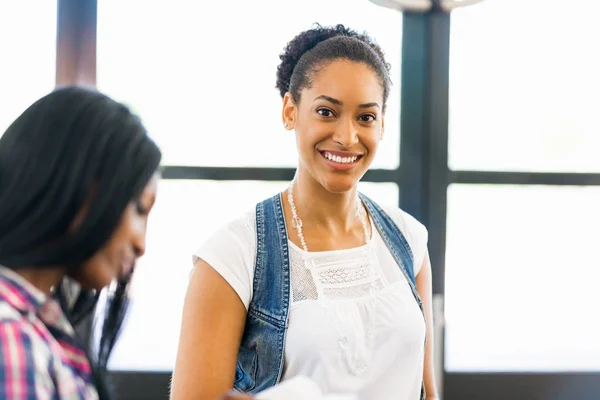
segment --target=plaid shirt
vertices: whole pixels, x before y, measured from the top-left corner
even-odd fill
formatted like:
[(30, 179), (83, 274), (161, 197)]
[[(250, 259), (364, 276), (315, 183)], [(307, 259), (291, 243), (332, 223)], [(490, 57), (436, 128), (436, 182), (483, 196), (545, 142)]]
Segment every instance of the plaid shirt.
[(76, 339), (74, 330), (57, 302), (44, 294), (23, 278), (10, 269), (0, 267), (0, 399), (11, 400), (57, 399), (66, 400), (76, 399), (95, 400), (98, 396), (92, 381), (90, 364)]

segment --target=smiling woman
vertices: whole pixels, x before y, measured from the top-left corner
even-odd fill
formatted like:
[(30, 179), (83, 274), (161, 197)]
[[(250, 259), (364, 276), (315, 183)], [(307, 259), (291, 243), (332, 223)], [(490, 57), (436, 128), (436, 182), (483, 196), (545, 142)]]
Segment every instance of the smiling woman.
[[(350, 190), (364, 174), (373, 161), (383, 134), (384, 125), (383, 120), (384, 105), (388, 89), (387, 70), (382, 61), (376, 62), (375, 55), (365, 51), (364, 61), (355, 61), (361, 60), (360, 48), (355, 47), (364, 46), (358, 39), (339, 36), (321, 42), (308, 54), (316, 59), (312, 62), (314, 70), (320, 70), (316, 76), (312, 71), (303, 72), (313, 79), (304, 79), (301, 97), (294, 81), (294, 74), (302, 73), (302, 65), (293, 73), (289, 91), (284, 95), (282, 116), (287, 129), (295, 129), (299, 158), (298, 179), (304, 179), (305, 170), (324, 187), (333, 192), (338, 193)], [(350, 85), (339, 85), (339, 81), (355, 83)], [(330, 61), (326, 63), (317, 57), (322, 57)], [(347, 58), (339, 59), (343, 54), (347, 54)], [(335, 54), (332, 49), (341, 52)], [(301, 56), (299, 63), (304, 62)]]
[(357, 191), (357, 185), (375, 159), (384, 130), (384, 118), (390, 86), (389, 67), (379, 46), (370, 37), (340, 25), (333, 27), (315, 27), (296, 36), (285, 48), (277, 73), (277, 87), (282, 98), (282, 121), (285, 128), (294, 131), (299, 160), (295, 178), (289, 188), (260, 203), (241, 217), (224, 225), (198, 249), (185, 300), (178, 353), (172, 383), (172, 400), (211, 399), (233, 388), (240, 392), (257, 393), (300, 375), (314, 380), (323, 394), (352, 394), (362, 398), (399, 398), (414, 400), (436, 397), (432, 368), (431, 305), (431, 269), (427, 252), (427, 229), (397, 207), (382, 207)]

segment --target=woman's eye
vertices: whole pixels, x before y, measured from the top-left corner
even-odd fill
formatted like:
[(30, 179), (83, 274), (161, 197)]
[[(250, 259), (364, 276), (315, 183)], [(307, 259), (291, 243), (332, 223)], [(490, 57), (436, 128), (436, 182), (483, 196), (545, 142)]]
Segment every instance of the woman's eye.
[(140, 201), (137, 201), (135, 205), (136, 207), (136, 211), (138, 214), (143, 216), (148, 214), (148, 210), (142, 205)]
[(333, 112), (331, 110), (323, 108), (321, 108), (317, 110), (317, 111), (320, 115), (325, 117), (329, 117), (333, 116)]
[(359, 117), (359, 118), (361, 121), (362, 122), (371, 122), (375, 120), (376, 120), (375, 116), (371, 114), (364, 114)]

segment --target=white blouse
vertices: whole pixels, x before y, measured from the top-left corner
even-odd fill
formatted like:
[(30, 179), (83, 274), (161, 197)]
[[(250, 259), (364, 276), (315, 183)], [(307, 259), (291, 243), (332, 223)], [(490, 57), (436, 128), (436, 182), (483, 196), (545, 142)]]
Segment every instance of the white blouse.
[[(366, 245), (351, 249), (319, 252), (306, 252), (289, 241), (292, 302), (284, 352), (284, 367), (282, 381), (304, 375), (317, 383), (323, 394), (354, 394), (360, 399), (392, 399), (419, 400), (423, 374), (425, 322), (408, 283), (377, 230), (372, 226), (373, 237)], [(208, 240), (194, 255), (194, 263), (199, 257), (211, 265), (236, 291), (247, 309), (251, 300), (256, 248), (256, 224), (254, 210), (226, 225)], [(385, 209), (403, 233), (412, 249), (415, 261), (414, 272), (418, 274), (427, 250), (427, 232), (425, 227), (408, 214), (396, 208)]]

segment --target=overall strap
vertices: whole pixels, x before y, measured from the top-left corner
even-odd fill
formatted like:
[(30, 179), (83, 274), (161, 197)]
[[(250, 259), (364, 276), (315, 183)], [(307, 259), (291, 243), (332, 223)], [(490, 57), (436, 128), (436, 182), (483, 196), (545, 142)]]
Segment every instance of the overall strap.
[(257, 314), (267, 320), (280, 327), (286, 327), (287, 323), (290, 299), (290, 281), (289, 254), (287, 233), (283, 211), (282, 202), (279, 194), (256, 205), (257, 247), (253, 288), (253, 297), (249, 306), (249, 312)]
[(412, 251), (406, 239), (396, 224), (383, 210), (380, 206), (363, 194), (361, 192), (359, 195), (366, 207), (374, 223), (386, 245), (405, 276), (412, 290), (414, 296), (423, 312), (423, 308), (421, 300), (416, 289), (416, 281), (414, 273), (414, 259)]

